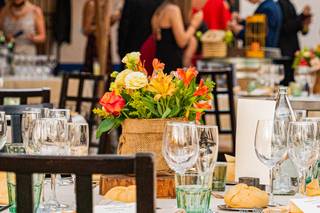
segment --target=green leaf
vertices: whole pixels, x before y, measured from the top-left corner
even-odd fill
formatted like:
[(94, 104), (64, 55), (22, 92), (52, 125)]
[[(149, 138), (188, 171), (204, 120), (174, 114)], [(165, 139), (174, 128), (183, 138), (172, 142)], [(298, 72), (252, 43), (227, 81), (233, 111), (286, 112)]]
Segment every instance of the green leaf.
[(157, 108), (160, 115), (163, 115), (163, 111), (162, 110), (159, 102), (157, 102)]
[(167, 118), (167, 116), (171, 113), (171, 109), (169, 108), (168, 107), (162, 116), (162, 118)]
[(96, 137), (99, 138), (100, 138), (103, 133), (106, 132), (110, 131), (117, 123), (117, 119), (113, 119), (115, 118), (111, 119), (104, 119), (100, 124), (96, 133)]

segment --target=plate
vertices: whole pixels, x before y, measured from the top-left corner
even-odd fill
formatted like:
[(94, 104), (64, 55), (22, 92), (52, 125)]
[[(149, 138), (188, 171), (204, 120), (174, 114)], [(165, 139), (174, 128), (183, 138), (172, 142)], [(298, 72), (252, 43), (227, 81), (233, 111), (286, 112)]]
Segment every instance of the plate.
[(238, 211), (253, 212), (258, 212), (260, 209), (262, 213), (262, 209), (252, 208), (231, 208), (226, 205), (218, 205), (218, 208), (221, 210), (232, 211), (236, 211), (240, 212)]

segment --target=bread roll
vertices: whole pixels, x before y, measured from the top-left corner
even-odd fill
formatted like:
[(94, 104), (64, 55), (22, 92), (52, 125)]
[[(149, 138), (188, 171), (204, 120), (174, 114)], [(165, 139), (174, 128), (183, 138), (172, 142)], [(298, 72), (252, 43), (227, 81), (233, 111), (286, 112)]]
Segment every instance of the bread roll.
[(7, 205), (9, 203), (8, 196), (7, 178), (6, 176), (7, 176), (5, 172), (0, 172), (0, 204), (3, 205)]
[(121, 186), (115, 187), (111, 189), (106, 193), (104, 197), (107, 199), (113, 200), (114, 201), (123, 202), (127, 203), (136, 202), (136, 186), (134, 185), (130, 185), (132, 186), (125, 187)]
[(231, 208), (262, 208), (267, 206), (269, 202), (269, 198), (267, 193), (255, 187), (249, 186), (245, 184), (238, 184), (227, 191), (224, 197), (224, 200), (227, 206)]

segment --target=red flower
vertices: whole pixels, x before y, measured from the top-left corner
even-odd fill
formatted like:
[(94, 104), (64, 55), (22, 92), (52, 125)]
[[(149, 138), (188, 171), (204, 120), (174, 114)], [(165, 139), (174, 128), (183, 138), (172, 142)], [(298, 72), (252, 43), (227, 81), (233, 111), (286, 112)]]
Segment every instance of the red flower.
[(155, 71), (164, 70), (165, 66), (165, 64), (160, 62), (160, 60), (159, 60), (156, 58), (155, 58), (152, 63), (153, 68)]
[(309, 64), (308, 64), (307, 60), (303, 59), (301, 59), (300, 64), (300, 66), (309, 66)]
[(119, 95), (116, 95), (114, 91), (113, 92), (109, 92), (105, 93), (103, 97), (101, 98), (99, 102), (107, 112), (115, 116), (119, 116), (121, 111), (124, 107), (126, 103), (125, 104), (125, 100)]
[(181, 79), (183, 81), (185, 86), (188, 86), (192, 80), (196, 77), (198, 73), (196, 69), (194, 68), (196, 67), (192, 67), (188, 68), (185, 72), (183, 69), (177, 69), (177, 74), (180, 80)]
[(204, 81), (205, 80), (201, 79), (198, 87), (194, 94), (194, 96), (202, 96), (208, 93), (208, 88), (205, 84), (204, 86)]

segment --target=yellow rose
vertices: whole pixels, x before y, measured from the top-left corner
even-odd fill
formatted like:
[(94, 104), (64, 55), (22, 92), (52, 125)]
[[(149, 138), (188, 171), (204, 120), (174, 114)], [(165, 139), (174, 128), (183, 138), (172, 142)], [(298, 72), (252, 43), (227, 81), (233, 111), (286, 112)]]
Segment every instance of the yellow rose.
[(137, 65), (140, 61), (140, 56), (141, 56), (140, 52), (133, 52), (126, 54), (126, 55), (122, 60), (123, 63), (127, 65), (127, 67), (132, 67), (132, 65)]
[(125, 78), (126, 78), (128, 74), (133, 73), (133, 71), (128, 69), (127, 69), (123, 71), (118, 74), (116, 78), (114, 83), (115, 83), (114, 87), (118, 88), (121, 89), (119, 88), (124, 88), (125, 86)]
[(134, 89), (132, 90), (140, 89), (144, 87), (148, 84), (148, 80), (147, 76), (143, 73), (139, 72), (132, 72), (126, 76), (125, 81), (126, 89)]

